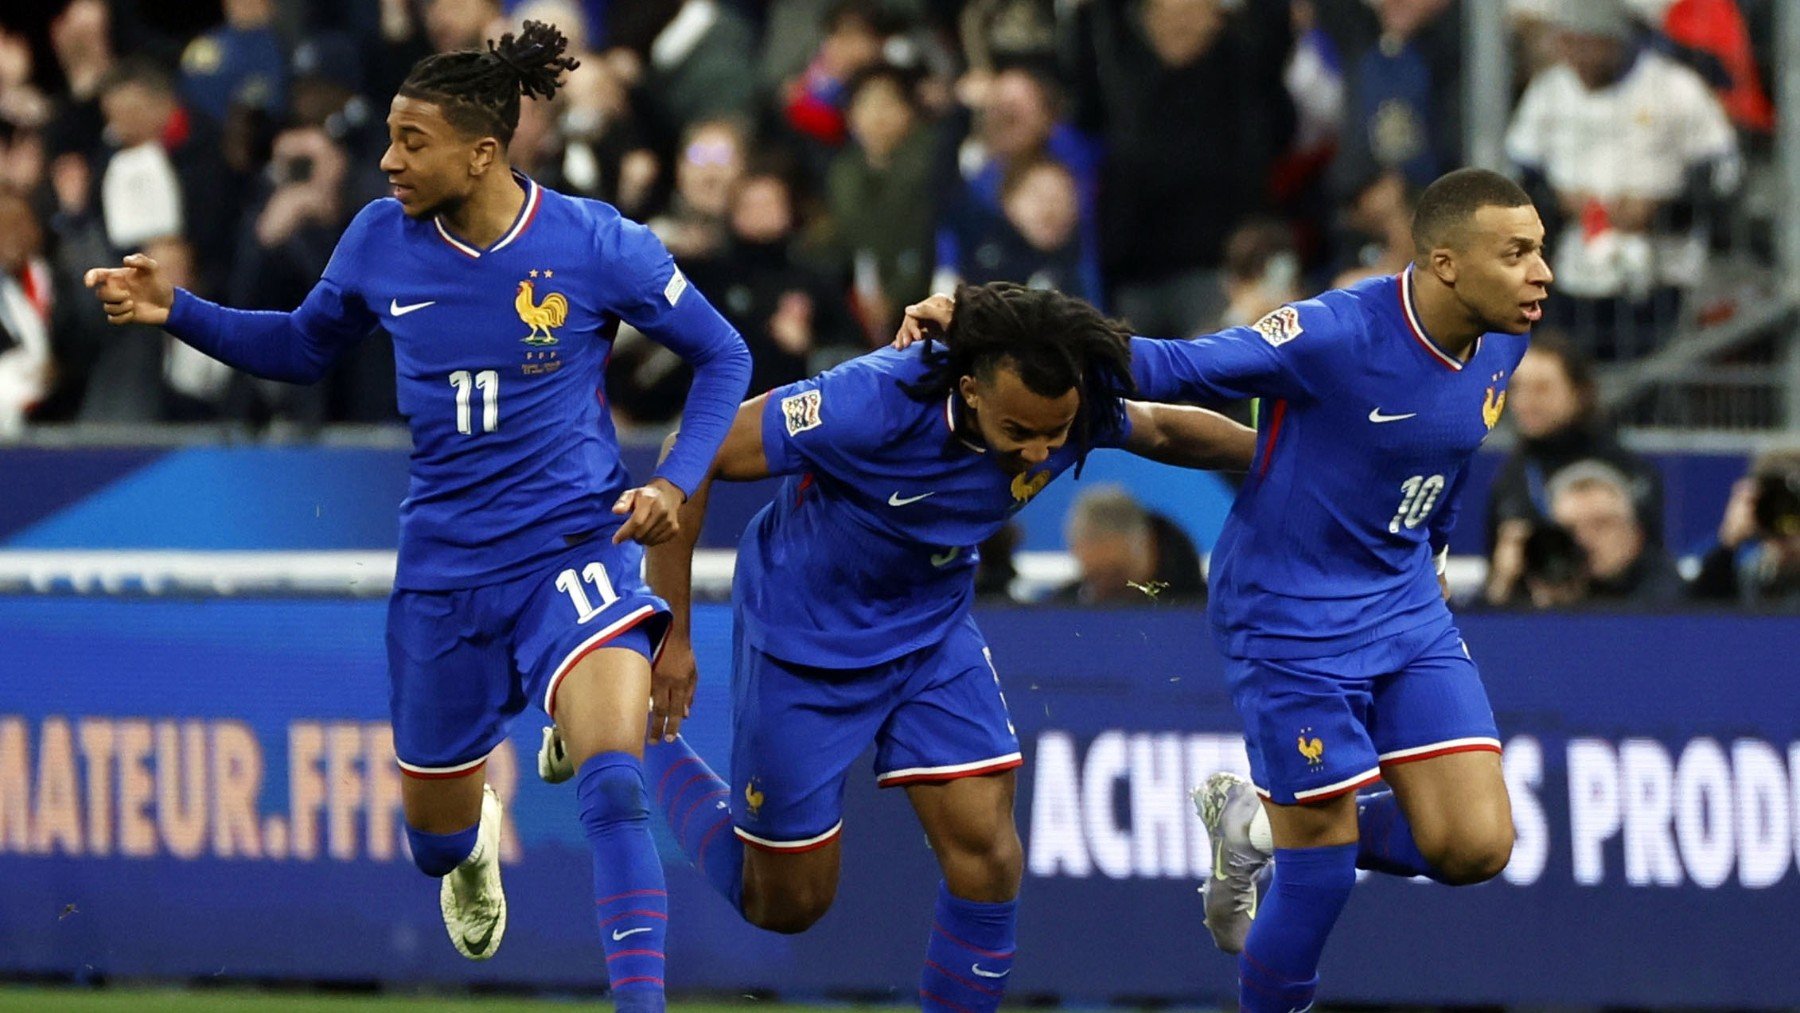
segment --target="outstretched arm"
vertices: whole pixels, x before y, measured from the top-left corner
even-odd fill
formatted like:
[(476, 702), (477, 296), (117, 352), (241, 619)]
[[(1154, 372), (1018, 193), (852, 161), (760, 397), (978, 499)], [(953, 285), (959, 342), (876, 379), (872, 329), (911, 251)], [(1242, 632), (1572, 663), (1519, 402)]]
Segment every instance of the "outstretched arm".
[(1127, 401), (1125, 405), (1131, 431), (1122, 448), (1147, 459), (1178, 466), (1205, 470), (1248, 471), (1254, 454), (1256, 435), (1254, 430), (1215, 412), (1195, 407)]
[[(715, 459), (679, 512), (676, 536), (646, 549), (646, 578), (652, 589), (670, 605), (672, 625), (653, 673), (651, 739), (672, 740), (690, 711), (698, 674), (691, 644), (692, 559), (699, 539), (712, 482), (719, 477), (728, 481), (753, 481), (771, 475), (763, 446), (762, 419), (767, 395), (761, 395), (740, 405)], [(680, 432), (664, 441), (664, 461), (679, 442)]]
[(317, 283), (300, 307), (291, 312), (249, 311), (226, 308), (170, 285), (156, 261), (142, 253), (127, 256), (119, 268), (91, 268), (83, 280), (103, 301), (109, 322), (118, 325), (137, 323), (160, 327), (215, 359), (262, 378), (308, 385), (321, 379), (340, 353), (372, 330), (377, 320), (360, 301), (337, 286), (328, 276)]

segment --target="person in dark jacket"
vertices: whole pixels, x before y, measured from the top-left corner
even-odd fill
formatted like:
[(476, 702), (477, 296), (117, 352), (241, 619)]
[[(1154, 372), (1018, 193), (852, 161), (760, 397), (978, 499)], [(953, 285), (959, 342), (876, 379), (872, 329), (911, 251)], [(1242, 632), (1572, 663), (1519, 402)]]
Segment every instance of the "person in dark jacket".
[(1662, 544), (1663, 493), (1661, 476), (1652, 463), (1622, 446), (1597, 412), (1597, 388), (1591, 362), (1558, 334), (1534, 334), (1531, 346), (1507, 383), (1505, 407), (1513, 420), (1519, 444), (1498, 471), (1489, 493), (1487, 543), (1492, 550), (1500, 524), (1513, 519), (1541, 523), (1548, 514), (1547, 484), (1557, 471), (1579, 460), (1603, 460), (1627, 477), (1636, 511), (1652, 544)]

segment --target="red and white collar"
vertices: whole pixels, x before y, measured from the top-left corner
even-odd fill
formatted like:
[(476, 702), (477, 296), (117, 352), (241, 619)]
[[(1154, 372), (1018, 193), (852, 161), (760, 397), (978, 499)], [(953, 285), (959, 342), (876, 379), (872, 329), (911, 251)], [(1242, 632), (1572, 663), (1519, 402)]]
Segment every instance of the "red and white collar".
[[(1399, 300), (1410, 332), (1419, 344), (1435, 359), (1452, 370), (1461, 371), (1467, 363), (1447, 353), (1430, 338), (1417, 314), (1414, 297), (1413, 278), (1414, 267), (1410, 265), (1398, 275), (1399, 285)], [(1476, 341), (1469, 354), (1469, 360), (1473, 360), (1479, 352), (1481, 338), (1477, 337)]]
[(485, 253), (495, 253), (514, 242), (531, 224), (541, 204), (541, 190), (535, 181), (516, 170), (513, 174), (525, 191), (525, 198), (512, 226), (497, 240), (485, 250), (479, 250), (453, 235), (446, 227), (440, 216), (433, 216), (433, 223), (440, 238), (460, 252), (473, 259), (478, 259)]

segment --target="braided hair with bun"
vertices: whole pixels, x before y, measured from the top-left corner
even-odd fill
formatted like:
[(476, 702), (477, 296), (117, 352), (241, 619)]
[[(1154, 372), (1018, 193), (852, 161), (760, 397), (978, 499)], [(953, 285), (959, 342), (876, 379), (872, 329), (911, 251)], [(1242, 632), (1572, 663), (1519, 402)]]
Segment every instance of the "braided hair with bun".
[(494, 136), (503, 147), (510, 143), (519, 119), (521, 95), (550, 100), (562, 84), (562, 74), (578, 67), (580, 61), (564, 55), (569, 40), (554, 26), (540, 21), (525, 21), (519, 34), (504, 33), (498, 41), (488, 39), (487, 50), (460, 50), (426, 57), (414, 65), (399, 89), (398, 95), (439, 104), (448, 123), (469, 136)]

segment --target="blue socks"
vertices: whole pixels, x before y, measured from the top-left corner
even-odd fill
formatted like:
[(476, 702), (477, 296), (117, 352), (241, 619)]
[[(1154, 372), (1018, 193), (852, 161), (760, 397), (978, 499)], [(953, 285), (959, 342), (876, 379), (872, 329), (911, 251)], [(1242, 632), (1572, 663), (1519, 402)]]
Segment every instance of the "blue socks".
[(1311, 1006), (1318, 982), (1317, 969), (1324, 944), (1354, 886), (1358, 854), (1356, 843), (1312, 848), (1275, 850), (1272, 879), (1239, 959), (1240, 1008), (1243, 1013), (1289, 1013)]
[(946, 884), (940, 883), (920, 987), (921, 1010), (925, 1013), (991, 1013), (999, 1009), (1013, 965), (1018, 902), (989, 903), (964, 900), (951, 895)]
[(405, 829), (413, 860), (421, 871), (432, 877), (441, 877), (453, 870), (471, 854), (477, 842), (480, 823), (476, 823), (462, 830), (447, 834), (430, 834), (407, 825)]
[(668, 908), (663, 870), (649, 826), (643, 770), (639, 761), (628, 753), (610, 752), (595, 755), (581, 765), (576, 779), (581, 821), (592, 848), (597, 916), (615, 1008), (623, 1013), (661, 1013), (664, 1009), (665, 940)]
[(1356, 867), (1387, 874), (1409, 877), (1420, 876), (1438, 877), (1417, 846), (1405, 816), (1391, 790), (1383, 790), (1358, 798), (1359, 848)]
[(653, 799), (683, 852), (735, 911), (742, 912), (743, 844), (733, 830), (729, 788), (679, 735), (672, 743), (655, 742), (646, 746), (644, 764)]

